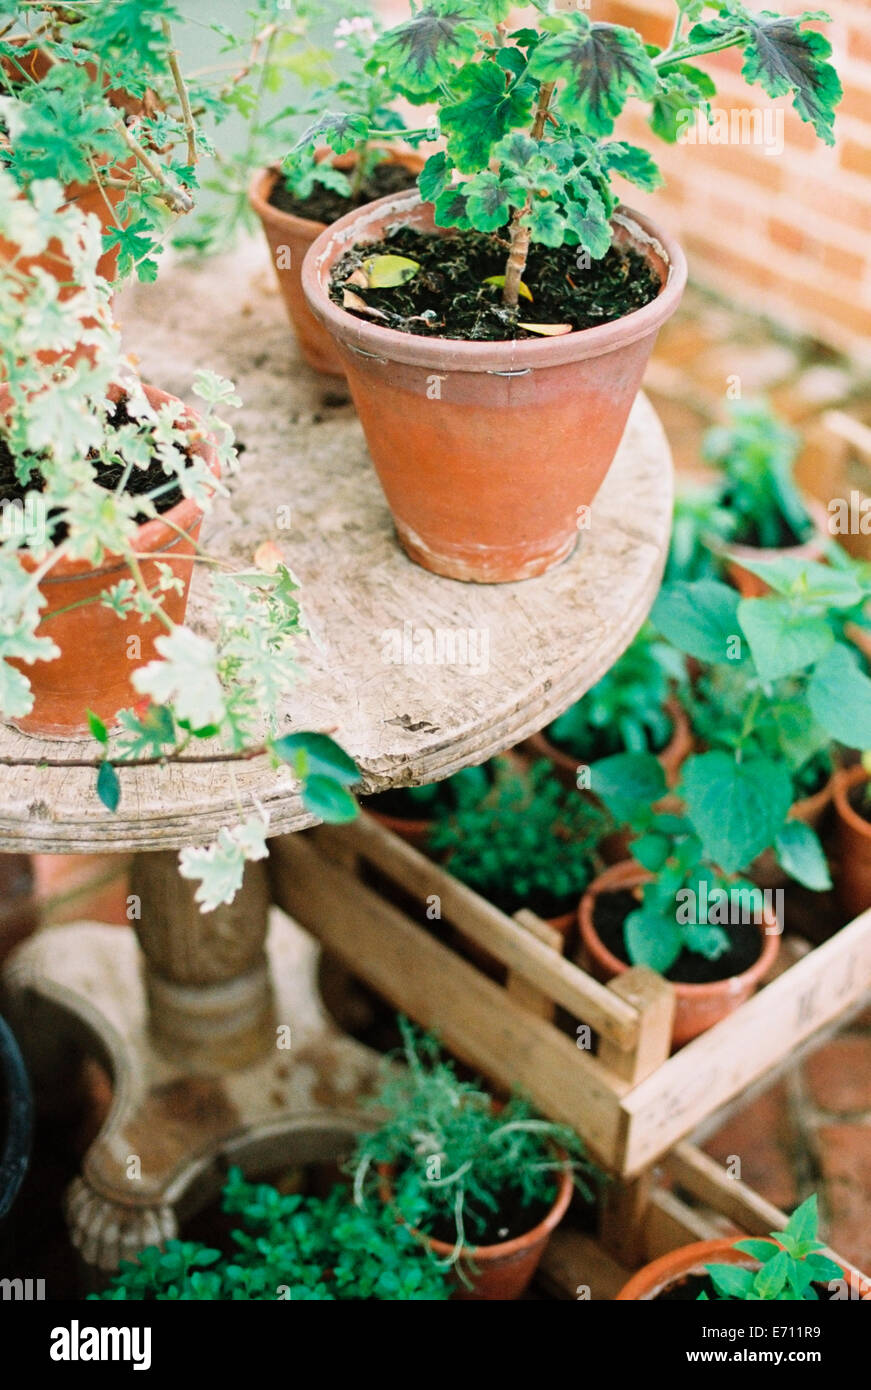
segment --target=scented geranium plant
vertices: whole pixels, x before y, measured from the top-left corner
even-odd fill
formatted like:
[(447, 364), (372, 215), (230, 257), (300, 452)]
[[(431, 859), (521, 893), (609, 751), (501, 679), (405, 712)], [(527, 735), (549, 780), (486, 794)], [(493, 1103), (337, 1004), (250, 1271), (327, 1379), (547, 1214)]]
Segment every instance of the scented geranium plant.
[[(768, 11), (757, 14), (735, 0), (678, 0), (672, 41), (664, 48), (646, 44), (633, 28), (592, 21), (584, 12), (550, 13), (546, 3), (534, 3), (528, 24), (515, 27), (509, 0), (473, 0), (466, 6), (450, 0), (431, 0), (377, 39), (371, 61), (395, 92), (416, 106), (435, 108), (445, 148), (429, 158), (418, 182), (423, 199), (434, 202), (436, 225), (490, 237), (502, 271), (486, 278), (502, 302), (493, 309), (505, 329), (517, 328), (517, 306), (534, 295), (525, 278), (531, 248), (578, 247), (581, 269), (609, 255), (619, 198), (614, 185), (618, 175), (648, 191), (662, 182), (656, 163), (644, 149), (613, 137), (615, 124), (631, 98), (646, 104), (653, 133), (667, 141), (676, 142), (694, 112), (708, 113), (716, 90), (712, 77), (697, 64), (725, 48), (743, 52), (743, 75), (772, 98), (790, 94), (798, 113), (826, 143), (833, 143), (833, 113), (842, 93), (827, 38), (805, 25), (819, 14), (784, 17)], [(327, 141), (335, 151), (349, 150), (382, 132), (358, 108), (342, 113), (326, 112), (304, 136), (309, 147)], [(574, 323), (537, 324), (538, 333), (570, 332)], [(414, 134), (432, 134), (432, 120)]]
[[(154, 644), (159, 657), (134, 671), (131, 682), (143, 701), (119, 714), (120, 732), (113, 741), (102, 718), (88, 716), (96, 742), (95, 793), (114, 812), (123, 796), (123, 766), (166, 763), (198, 743), (207, 743), (221, 761), (262, 753), (298, 773), (306, 806), (324, 819), (350, 819), (357, 807), (347, 788), (358, 778), (354, 763), (324, 734), (277, 735), (274, 712), (295, 677), (291, 655), (302, 633), (297, 586), (277, 547), (266, 542), (246, 570), (234, 571), (215, 559), (209, 564), (214, 633), (207, 637), (170, 618), (167, 597), (184, 586), (176, 567), (157, 561), (151, 584), (144, 578), (136, 543), (142, 522), (163, 514), (173, 498), (190, 498), (204, 511), (224, 488), (198, 449), (208, 443), (225, 474), (237, 466), (233, 436), (222, 412), (240, 403), (231, 384), (209, 372), (197, 373), (194, 389), (203, 405), (199, 417), (187, 416), (177, 400), (154, 406), (124, 356), (111, 311), (111, 287), (96, 272), (101, 249), (99, 223), (65, 202), (64, 189), (54, 180), (35, 180), (23, 197), (10, 173), (0, 168), (0, 237), (21, 248), (17, 260), (0, 265), (0, 379), (5, 400), (0, 419), (3, 501), (23, 523), (4, 526), (0, 546), (0, 717), (15, 721), (30, 715), (34, 701), (26, 669), (60, 656), (41, 583), (64, 560), (84, 560), (95, 567), (109, 555), (124, 561), (123, 576), (90, 602), (109, 608), (118, 617), (119, 643), (145, 621), (165, 628)], [(182, 851), (182, 874), (199, 881), (197, 896), (204, 910), (230, 900), (241, 883), (244, 861), (265, 857), (266, 818), (253, 806), (251, 815), (222, 830), (215, 845)], [(75, 281), (63, 286), (40, 265), (52, 244), (64, 255)]]

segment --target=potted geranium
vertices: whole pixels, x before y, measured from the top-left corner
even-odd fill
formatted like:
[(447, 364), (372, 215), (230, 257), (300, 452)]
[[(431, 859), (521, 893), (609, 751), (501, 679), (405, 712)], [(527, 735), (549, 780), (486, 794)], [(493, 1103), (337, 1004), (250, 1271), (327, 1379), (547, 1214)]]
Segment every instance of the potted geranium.
[[(297, 104), (283, 107), (280, 121), (338, 110), (347, 113), (334, 119), (325, 114), (320, 118), (321, 145), (317, 149), (304, 139), (281, 163), (257, 170), (251, 181), (249, 195), (252, 206), (264, 227), (280, 289), (305, 359), (318, 371), (342, 377), (345, 369), (328, 333), (307, 307), (301, 284), (302, 263), (308, 248), (325, 227), (370, 201), (413, 187), (424, 160), (407, 142), (421, 133), (409, 131), (396, 106), (397, 92), (372, 54), (383, 26), (363, 3), (349, 16), (346, 8), (316, 3), (305, 6), (306, 26), (317, 21), (332, 23), (334, 46), (340, 51), (340, 72), (321, 73), (311, 92)], [(282, 137), (273, 117), (265, 128), (274, 155)], [(269, 45), (264, 60), (269, 62)]]
[(566, 1213), (575, 1185), (589, 1202), (596, 1173), (573, 1129), (537, 1117), (524, 1100), (516, 1096), (498, 1106), (477, 1081), (461, 1081), (452, 1062), (442, 1059), (436, 1040), (416, 1030), (401, 1018), (405, 1066), (397, 1069), (395, 1058), (385, 1058), (384, 1079), (370, 1103), (384, 1117), (376, 1130), (360, 1135), (352, 1159), (355, 1199), (361, 1207), (381, 1202), (436, 1256), (441, 1267), (453, 1272), (459, 1299), (506, 1300), (519, 1298), (531, 1281), (552, 1231)]
[[(696, 61), (731, 46), (744, 52), (744, 72), (774, 97), (792, 91), (797, 110), (831, 144), (833, 109), (842, 94), (825, 39), (796, 20), (715, 4), (678, 7), (673, 39), (664, 50), (645, 44), (634, 29), (593, 22), (582, 12), (536, 15), (528, 25), (511, 29), (504, 0), (454, 9), (436, 0), (381, 36), (373, 52), (399, 95), (437, 108), (446, 148), (427, 159), (415, 194), (393, 196), (348, 215), (319, 237), (307, 255), (302, 278), (310, 307), (333, 334), (402, 545), (419, 564), (453, 578), (495, 583), (538, 575), (567, 557), (614, 455), (658, 330), (678, 305), (687, 271), (681, 248), (650, 220), (620, 206), (613, 184), (617, 174), (649, 191), (661, 181), (654, 160), (642, 149), (611, 138), (616, 120), (631, 97), (649, 104), (653, 131), (673, 141), (684, 127), (680, 117), (706, 108), (715, 86)], [(313, 148), (336, 123), (332, 113), (307, 132)], [(362, 137), (365, 126), (350, 127), (346, 148)]]
[(704, 442), (704, 458), (721, 472), (706, 528), (706, 542), (720, 555), (729, 579), (744, 596), (757, 596), (766, 592), (764, 580), (744, 566), (743, 560), (766, 561), (784, 554), (797, 559), (822, 560), (830, 540), (824, 506), (800, 492), (793, 478), (800, 441), (796, 433), (785, 425), (764, 402), (735, 404), (730, 421), (709, 431)]
[(773, 1232), (771, 1238), (725, 1239), (698, 1242), (670, 1252), (644, 1267), (618, 1292), (617, 1301), (725, 1301), (833, 1301), (871, 1295), (871, 1285), (823, 1254), (824, 1245), (818, 1236), (817, 1195), (813, 1194), (794, 1210), (783, 1231)]
[(549, 763), (543, 759), (524, 771), (502, 762), (492, 786), (481, 799), (466, 801), (450, 813), (436, 816), (428, 838), (428, 848), (442, 858), (451, 873), (509, 915), (527, 907), (566, 934), (572, 928), (577, 900), (597, 868), (596, 846), (610, 823), (601, 808), (562, 786)]

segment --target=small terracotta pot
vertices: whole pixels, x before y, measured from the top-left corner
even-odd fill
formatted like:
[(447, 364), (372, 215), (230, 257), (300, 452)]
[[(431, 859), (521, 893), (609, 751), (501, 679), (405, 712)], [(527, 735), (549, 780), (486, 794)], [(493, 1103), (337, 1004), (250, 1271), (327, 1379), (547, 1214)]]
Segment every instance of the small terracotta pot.
[[(773, 919), (759, 927), (763, 945), (759, 958), (745, 971), (739, 975), (704, 984), (674, 983), (676, 1002), (672, 1039), (673, 1050), (709, 1029), (734, 1011), (751, 996), (771, 967), (779, 951), (780, 935), (767, 932), (766, 927), (776, 925)], [(593, 975), (604, 983), (631, 968), (607, 949), (597, 934), (594, 924), (595, 901), (599, 894), (635, 888), (651, 880), (652, 876), (632, 860), (608, 867), (592, 884), (582, 898), (578, 911), (582, 948), (589, 961)]]
[[(36, 702), (30, 715), (10, 722), (21, 731), (48, 738), (75, 738), (89, 735), (86, 711), (91, 710), (109, 726), (114, 726), (118, 712), (141, 699), (130, 682), (133, 672), (158, 657), (154, 640), (167, 630), (155, 617), (146, 622), (120, 620), (110, 609), (93, 600), (131, 573), (121, 556), (107, 555), (96, 567), (86, 560), (63, 559), (40, 580), (39, 588), (46, 601), (38, 635), (51, 637), (62, 651), (57, 659), (28, 666), (13, 662), (28, 676)], [(167, 563), (182, 582), (183, 592), (169, 591), (164, 595), (163, 610), (175, 624), (184, 620), (195, 550), (204, 513), (191, 498), (183, 498), (162, 517), (152, 519), (140, 526), (136, 541), (136, 554), (154, 557), (140, 560), (141, 573), (150, 588), (158, 581), (157, 561)], [(196, 424), (199, 417), (182, 402), (155, 386), (143, 386), (152, 406), (177, 405), (179, 422)], [(221, 468), (212, 445), (202, 443), (193, 446), (218, 478)], [(38, 567), (27, 551), (19, 551), (20, 563), (31, 572)], [(0, 385), (0, 413), (9, 406), (8, 390)], [(134, 658), (128, 656), (128, 640), (136, 638), (139, 644)], [(168, 522), (186, 534), (181, 536)]]
[(387, 814), (379, 811), (368, 809), (366, 813), (388, 830), (413, 847), (421, 850), (425, 849), (433, 824), (433, 820), (417, 820)]
[[(524, 1235), (494, 1245), (469, 1248), (462, 1260), (464, 1272), (471, 1283), (470, 1289), (457, 1278), (457, 1291), (454, 1297), (457, 1301), (514, 1301), (521, 1297), (533, 1279), (552, 1233), (564, 1217), (573, 1196), (573, 1180), (570, 1168), (565, 1167), (560, 1174), (557, 1195), (552, 1208), (540, 1223)], [(413, 1229), (416, 1236), (431, 1249), (438, 1259), (444, 1260), (452, 1254), (453, 1246)], [(389, 1165), (379, 1165), (381, 1199), (388, 1205), (392, 1200)]]
[(622, 208), (614, 218), (615, 239), (640, 251), (663, 278), (662, 288), (654, 301), (614, 322), (551, 339), (482, 342), (420, 337), (361, 320), (335, 305), (329, 297), (331, 271), (351, 247), (383, 238), (395, 224), (435, 233), (434, 209), (414, 192), (381, 199), (343, 218), (319, 235), (306, 256), (301, 280), (309, 306), (333, 336), (400, 540), (410, 557), (425, 568), (450, 578), (485, 583), (509, 582), (540, 575), (568, 557), (577, 543), (579, 509), (591, 504), (613, 460), (659, 329), (677, 308), (686, 280), (686, 261), (678, 245), (640, 215)]
[(771, 588), (764, 580), (744, 567), (742, 561), (761, 563), (781, 558), (811, 561), (822, 561), (831, 538), (828, 526), (829, 516), (824, 506), (813, 497), (804, 494), (803, 501), (815, 530), (807, 541), (797, 546), (776, 548), (765, 548), (715, 541), (707, 541), (709, 549), (723, 558), (728, 581), (745, 597), (760, 597), (770, 594)]
[(869, 778), (862, 764), (838, 771), (834, 779), (835, 831), (835, 847), (838, 864), (835, 879), (838, 899), (850, 921), (871, 907), (871, 824), (854, 809), (850, 802), (851, 793), (858, 787), (869, 782)]
[[(281, 173), (276, 167), (257, 171), (249, 186), (249, 201), (260, 219), (269, 245), (279, 287), (304, 358), (315, 371), (344, 378), (344, 366), (329, 334), (310, 310), (302, 290), (301, 271), (306, 253), (311, 245), (326, 229), (327, 224), (287, 213), (272, 205), (269, 200)], [(423, 166), (424, 160), (416, 153), (398, 149), (390, 152), (386, 162), (402, 164), (415, 178)], [(343, 171), (354, 169), (356, 156), (352, 153), (332, 157), (332, 166)], [(330, 157), (330, 149), (322, 148), (316, 153), (319, 160)]]
[[(810, 796), (796, 801), (789, 811), (788, 819), (799, 821), (818, 831), (834, 796), (836, 775), (834, 772), (825, 785), (817, 792)], [(768, 849), (753, 862), (747, 876), (758, 886), (764, 888), (779, 888), (790, 882), (790, 878), (779, 865), (773, 849)]]
[[(712, 1264), (726, 1264), (753, 1268), (757, 1263), (750, 1255), (735, 1248), (735, 1239), (724, 1238), (693, 1243), (670, 1252), (646, 1265), (633, 1276), (616, 1296), (616, 1301), (651, 1301), (687, 1275), (705, 1274), (705, 1266)], [(852, 1272), (844, 1270), (843, 1274), (857, 1297), (864, 1298), (871, 1294), (871, 1282)]]

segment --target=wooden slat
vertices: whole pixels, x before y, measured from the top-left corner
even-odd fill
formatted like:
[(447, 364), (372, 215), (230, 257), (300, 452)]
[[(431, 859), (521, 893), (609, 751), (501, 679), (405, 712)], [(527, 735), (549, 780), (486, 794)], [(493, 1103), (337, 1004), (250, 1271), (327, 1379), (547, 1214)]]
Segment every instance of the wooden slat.
[(637, 1084), (658, 1069), (670, 1055), (676, 997), (673, 987), (658, 974), (644, 967), (635, 967), (609, 982), (608, 989), (636, 1009), (639, 1015), (639, 1036), (633, 1048), (623, 1049), (606, 1039), (602, 1040), (598, 1055), (601, 1062), (632, 1085)]
[(618, 1171), (633, 1177), (681, 1140), (714, 1110), (731, 1099), (808, 1037), (831, 1021), (871, 989), (871, 911), (866, 912), (741, 1006), (739, 1010), (678, 1052), (624, 1098), (622, 1108), (628, 1122)]
[(575, 1047), (571, 1039), (513, 1002), (504, 990), (340, 867), (328, 861), (307, 836), (293, 834), (270, 841), (273, 891), (277, 903), (391, 1004), (428, 1028), (435, 1029), (451, 1051), (505, 1088), (520, 1087), (547, 1116), (574, 1126), (597, 1160), (609, 1168), (613, 1164), (618, 1140), (620, 1082), (595, 1059)]
[(619, 1262), (591, 1236), (564, 1224), (554, 1232), (543, 1256), (535, 1281), (556, 1299), (576, 1301), (584, 1295), (578, 1292), (589, 1288), (591, 1301), (611, 1301), (628, 1280), (633, 1270)]
[[(509, 971), (506, 983), (506, 992), (519, 1005), (542, 1019), (552, 1020), (555, 1013), (555, 1006), (550, 994), (529, 983), (525, 976), (514, 971)], [(560, 953), (564, 944), (564, 938), (559, 931), (530, 911), (523, 909), (513, 915), (519, 926), (528, 931), (551, 950)]]
[(639, 1035), (640, 1025), (638, 1011), (571, 962), (559, 956), (432, 861), (364, 814), (351, 824), (340, 828), (321, 826), (310, 833), (315, 843), (333, 844), (341, 837), (353, 843), (359, 851), (409, 892), (423, 898), (434, 893), (440, 895), (442, 916), (457, 925), (469, 938), (531, 984), (548, 993), (553, 1000), (624, 1050), (632, 1049)]
[(615, 1179), (609, 1185), (604, 1195), (600, 1224), (600, 1236), (603, 1246), (623, 1264), (632, 1267), (645, 1261), (645, 1238), (646, 1222), (653, 1190), (653, 1169), (649, 1169), (634, 1179)]
[(645, 1225), (644, 1255), (638, 1264), (647, 1263), (684, 1245), (720, 1237), (725, 1233), (699, 1212), (692, 1209), (668, 1190), (659, 1190), (653, 1194), (647, 1213)]

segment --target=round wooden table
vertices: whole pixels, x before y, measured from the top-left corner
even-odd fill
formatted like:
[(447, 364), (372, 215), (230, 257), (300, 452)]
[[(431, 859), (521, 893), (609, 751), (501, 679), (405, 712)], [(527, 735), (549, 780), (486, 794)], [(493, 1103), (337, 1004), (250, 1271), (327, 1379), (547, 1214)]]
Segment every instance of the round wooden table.
[[(438, 779), (507, 749), (554, 718), (610, 669), (642, 623), (658, 589), (670, 534), (672, 482), (669, 448), (651, 404), (639, 396), (618, 454), (572, 557), (542, 579), (484, 587), (439, 578), (413, 565), (399, 547), (352, 408), (341, 386), (310, 374), (298, 357), (263, 247), (252, 244), (198, 268), (172, 266), (155, 286), (139, 286), (123, 295), (118, 314), (145, 379), (188, 399), (195, 370), (206, 365), (234, 379), (245, 404), (235, 421), (244, 465), (203, 529), (209, 552), (245, 567), (262, 541), (275, 540), (300, 580), (308, 637), (299, 644), (299, 681), (278, 718), (282, 732), (308, 728), (330, 731), (356, 760), (366, 792)], [(6, 972), (12, 1011), (44, 1084), (62, 1092), (76, 1037), (103, 1053), (115, 1076), (115, 1103), (68, 1198), (73, 1237), (88, 1264), (108, 1269), (146, 1242), (172, 1234), (194, 1180), (231, 1142), (277, 1134), (303, 1111), (351, 1109), (371, 1079), (375, 1055), (340, 1032), (326, 1015), (317, 988), (318, 950), (314, 941), (271, 905), (267, 866), (252, 865), (235, 904), (204, 916), (175, 868), (177, 849), (206, 842), (257, 805), (268, 813), (272, 836), (311, 826), (288, 770), (273, 771), (265, 758), (234, 765), (202, 757), (182, 766), (121, 769), (121, 804), (112, 815), (94, 792), (93, 744), (41, 741), (4, 727), (0, 729), (0, 848), (9, 852), (133, 851), (129, 931), (85, 923), (45, 931), (19, 948)], [(190, 621), (199, 631), (210, 631), (209, 576), (203, 566), (194, 577)]]

